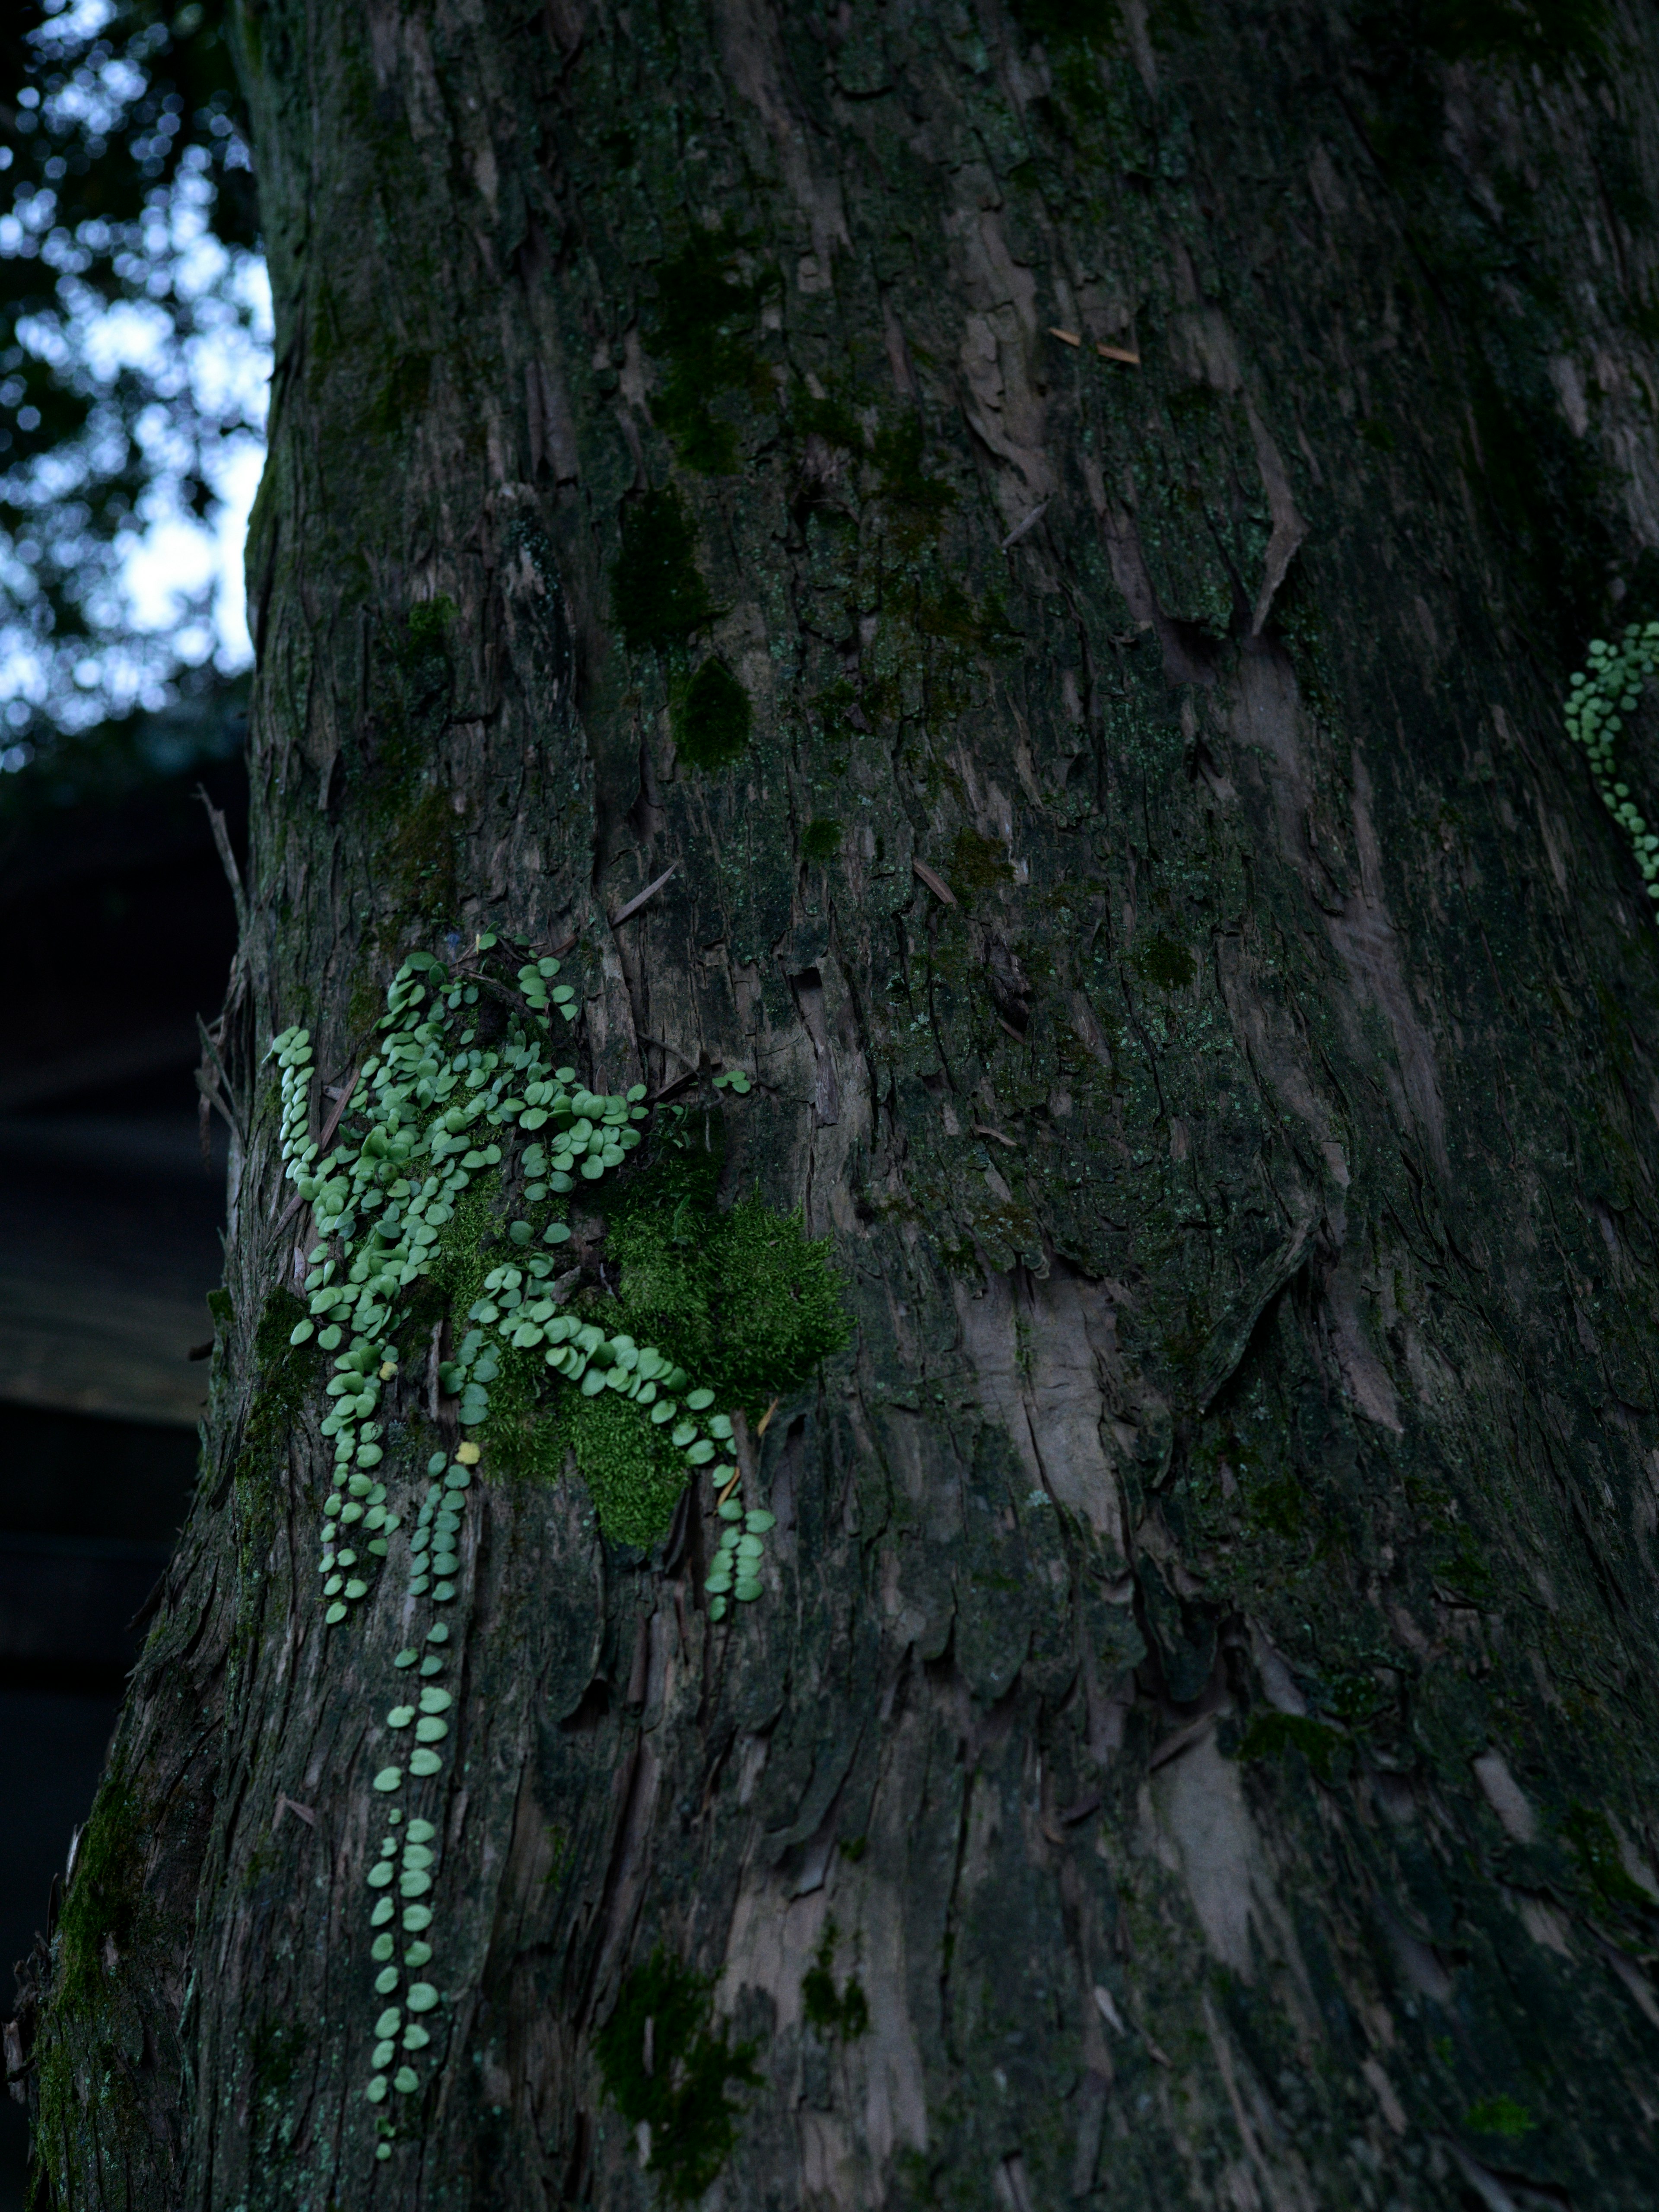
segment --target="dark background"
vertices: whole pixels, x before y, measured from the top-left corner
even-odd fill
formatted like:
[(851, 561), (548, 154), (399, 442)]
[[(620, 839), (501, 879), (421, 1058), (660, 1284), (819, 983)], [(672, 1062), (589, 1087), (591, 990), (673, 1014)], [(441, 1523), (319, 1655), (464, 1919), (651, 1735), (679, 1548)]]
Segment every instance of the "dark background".
[[(73, 1830), (88, 1811), (146, 1604), (191, 1500), (207, 1369), (198, 1353), (211, 1334), (204, 1295), (220, 1280), (226, 1144), (216, 1116), (204, 1161), (195, 1083), (198, 1014), (211, 1019), (222, 1001), (235, 937), (233, 903), (196, 786), (204, 782), (226, 814), (240, 850), (245, 811), (240, 763), (234, 759), (135, 787), (108, 805), (37, 796), (0, 819), (0, 927), (9, 948), (8, 1020), (0, 1034), (0, 1769), (7, 1778), (0, 1836), (0, 1972), (10, 2010), (10, 1967), (46, 1932)], [(21, 2108), (0, 2098), (0, 2212), (21, 2212), (27, 2137)]]

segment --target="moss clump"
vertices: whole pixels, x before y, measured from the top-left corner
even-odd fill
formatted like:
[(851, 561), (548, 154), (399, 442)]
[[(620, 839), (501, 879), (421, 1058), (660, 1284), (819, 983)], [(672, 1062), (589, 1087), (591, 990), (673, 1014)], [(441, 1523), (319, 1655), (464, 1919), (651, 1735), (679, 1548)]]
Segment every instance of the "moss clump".
[(927, 475), (924, 460), (924, 435), (920, 418), (908, 412), (895, 423), (878, 430), (873, 443), (873, 456), (881, 475), (881, 493), (890, 514), (894, 538), (902, 550), (912, 550), (939, 532), (957, 497), (951, 485)]
[(500, 1171), (493, 1170), (475, 1179), (456, 1200), (451, 1219), (443, 1228), (429, 1279), (449, 1311), (459, 1320), (481, 1295), (484, 1275), (494, 1263), (489, 1255), (502, 1240), (499, 1204)]
[(752, 720), (751, 705), (744, 688), (718, 658), (711, 657), (698, 668), (676, 703), (672, 714), (672, 732), (677, 755), (690, 767), (713, 772), (730, 765), (740, 757), (748, 744)]
[(801, 857), (810, 862), (827, 862), (839, 854), (844, 838), (843, 826), (837, 819), (820, 817), (809, 822), (801, 832), (799, 848)]
[(1188, 949), (1159, 934), (1137, 947), (1134, 963), (1144, 980), (1164, 990), (1175, 991), (1190, 988), (1198, 971), (1194, 957)]
[(1340, 1732), (1312, 1718), (1272, 1711), (1253, 1714), (1240, 1742), (1237, 1756), (1242, 1761), (1282, 1759), (1291, 1752), (1299, 1753), (1319, 1780), (1327, 1784), (1332, 1779), (1333, 1760), (1346, 1741)]
[(569, 1416), (574, 1393), (556, 1383), (550, 1396), (545, 1395), (546, 1371), (541, 1352), (507, 1346), (497, 1351), (498, 1371), (489, 1384), (489, 1403), (488, 1418), (477, 1432), (486, 1450), (491, 1470), (510, 1480), (555, 1480), (562, 1473), (571, 1439)]
[(852, 2041), (868, 2031), (869, 2010), (866, 1996), (856, 1978), (849, 1978), (841, 1992), (836, 1991), (831, 1966), (837, 1932), (834, 1920), (827, 1923), (811, 1966), (802, 1979), (803, 2009), (809, 2022), (823, 2034)]
[[(378, 643), (372, 669), (368, 746), (363, 762), (374, 795), (373, 813), (378, 832), (392, 827), (408, 803), (418, 777), (435, 754), (449, 712), (455, 679), (447, 640), (456, 611), (450, 599), (441, 596), (412, 605), (403, 629), (390, 629)], [(348, 773), (358, 773), (348, 757)]]
[(1362, 16), (1362, 36), (1370, 35), (1374, 21), (1385, 26), (1390, 43), (1404, 43), (1451, 64), (1469, 61), (1532, 64), (1553, 76), (1570, 62), (1593, 64), (1605, 61), (1610, 12), (1605, 0), (1417, 0), (1407, 5), (1390, 0), (1388, 9), (1368, 9)]
[(621, 1291), (629, 1329), (640, 1341), (655, 1343), (716, 1395), (716, 1401), (758, 1419), (770, 1401), (802, 1388), (824, 1358), (845, 1346), (849, 1332), (840, 1292), (829, 1263), (827, 1243), (807, 1239), (799, 1217), (780, 1215), (757, 1199), (741, 1201), (723, 1214), (712, 1210), (706, 1188), (689, 1181), (678, 1192), (669, 1180), (659, 1200), (631, 1202), (613, 1218), (606, 1243), (621, 1271)]
[(1089, 40), (1109, 46), (1121, 36), (1122, 17), (1111, 0), (1017, 0), (1013, 13), (1030, 35), (1052, 45)]
[(284, 1455), (295, 1417), (313, 1385), (321, 1356), (314, 1340), (295, 1347), (289, 1340), (291, 1331), (309, 1313), (307, 1303), (281, 1285), (267, 1295), (255, 1333), (254, 1349), (258, 1374), (239, 1473), (246, 1477), (267, 1473)]
[(310, 2039), (308, 2030), (300, 2021), (278, 2019), (267, 2014), (257, 2024), (250, 2043), (250, 2086), (253, 2134), (267, 2168), (290, 2157), (299, 2116), (292, 2094), (293, 2083)]
[(982, 836), (969, 828), (960, 829), (953, 842), (946, 873), (951, 889), (964, 905), (971, 904), (975, 896), (1013, 880), (1013, 870), (1004, 847), (997, 841)]
[(1527, 2108), (1506, 2093), (1477, 2100), (1467, 2116), (1466, 2125), (1478, 2132), (1513, 2139), (1533, 2130), (1537, 2125)]
[(643, 1419), (638, 1408), (606, 1389), (589, 1398), (568, 1390), (566, 1427), (574, 1449), (577, 1468), (587, 1484), (603, 1531), (611, 1539), (647, 1549), (665, 1533), (690, 1474), (684, 1455), (668, 1443), (665, 1431)]
[(629, 2126), (650, 2129), (647, 2171), (657, 2176), (671, 2202), (692, 2202), (709, 2187), (731, 2154), (739, 2108), (728, 2089), (763, 2086), (753, 2063), (756, 2044), (732, 2042), (728, 2026), (714, 2021), (710, 1983), (660, 1949), (625, 1978), (611, 2016), (594, 2037), (594, 2051), (607, 2096)]
[(774, 381), (750, 336), (763, 301), (780, 283), (775, 270), (745, 281), (738, 260), (743, 241), (728, 223), (719, 230), (696, 235), (658, 271), (657, 311), (647, 337), (651, 351), (667, 364), (667, 375), (652, 411), (685, 465), (703, 473), (733, 473), (742, 465), (733, 427), (711, 411), (710, 398), (724, 392), (741, 392), (757, 404), (773, 394)]
[(1561, 1824), (1561, 1835), (1577, 1860), (1587, 1884), (1601, 1906), (1615, 1909), (1652, 1911), (1655, 1899), (1626, 1870), (1611, 1822), (1604, 1814), (1574, 1802)]
[(680, 645), (716, 612), (695, 560), (695, 533), (677, 492), (671, 486), (623, 506), (621, 519), (621, 550), (611, 573), (613, 615), (629, 651)]
[(89, 2154), (85, 2083), (92, 2083), (105, 2142), (142, 2142), (145, 2128), (126, 2054), (137, 2027), (114, 1977), (119, 1962), (146, 1939), (151, 1913), (144, 1892), (145, 1815), (137, 1794), (118, 1770), (105, 1778), (82, 1836), (56, 1933), (52, 1991), (39, 2038), (39, 2104), (34, 2131), (34, 2203), (76, 2203), (94, 2192), (80, 2172)]
[(111, 1773), (102, 1784), (76, 1850), (75, 1867), (59, 1917), (53, 2001), (71, 2014), (99, 2008), (106, 1989), (102, 1951), (107, 1942), (119, 1958), (134, 1948), (144, 1917), (143, 1875), (144, 1815), (135, 1791), (118, 1773)]
[(458, 832), (460, 823), (448, 793), (434, 787), (400, 818), (384, 847), (386, 878), (400, 914), (435, 918), (453, 914), (459, 903)]
[(1024, 641), (1020, 634), (1007, 624), (999, 598), (991, 594), (983, 610), (977, 610), (960, 585), (951, 580), (933, 598), (924, 598), (918, 608), (916, 623), (921, 634), (975, 653), (1005, 655), (1019, 650)]

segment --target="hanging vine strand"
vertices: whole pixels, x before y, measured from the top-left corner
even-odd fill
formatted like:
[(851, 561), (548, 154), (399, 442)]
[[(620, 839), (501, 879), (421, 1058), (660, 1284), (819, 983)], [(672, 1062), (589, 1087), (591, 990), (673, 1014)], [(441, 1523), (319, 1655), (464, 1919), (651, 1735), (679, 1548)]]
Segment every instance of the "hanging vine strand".
[[(421, 1686), (387, 1710), (383, 1722), (412, 1747), (373, 1778), (383, 1798), (437, 1783), (450, 1730), (452, 1627), (437, 1611), (455, 1602), (463, 1571), (463, 1516), (482, 1452), (478, 1441), (505, 1352), (542, 1350), (548, 1373), (588, 1397), (615, 1391), (683, 1455), (685, 1474), (708, 1468), (726, 1527), (705, 1586), (711, 1620), (760, 1595), (763, 1539), (775, 1520), (762, 1505), (741, 1502), (732, 1417), (665, 1352), (561, 1310), (553, 1254), (572, 1237), (564, 1206), (578, 1177), (592, 1183), (622, 1165), (642, 1139), (644, 1086), (617, 1097), (587, 1091), (569, 1066), (553, 1066), (546, 1037), (554, 1013), (574, 1020), (576, 997), (553, 957), (520, 965), (512, 986), (490, 969), (496, 938), (482, 933), (471, 963), (449, 970), (430, 953), (411, 952), (388, 989), (382, 1048), (362, 1067), (331, 1150), (309, 1137), (314, 1068), (309, 1030), (291, 1026), (269, 1048), (280, 1073), (283, 1167), (316, 1225), (306, 1282), (310, 1310), (290, 1335), (334, 1356), (323, 1431), (334, 1443), (334, 1486), (323, 1507), (319, 1572), (326, 1625), (338, 1628), (362, 1602), (410, 1515), (407, 1600), (434, 1610), (419, 1639), (399, 1649), (392, 1663)], [(487, 1273), (455, 1357), (439, 1368), (440, 1389), (459, 1401), (459, 1448), (430, 1455), (417, 1512), (412, 1479), (394, 1504), (384, 1473), (387, 1444), (379, 1401), (398, 1370), (397, 1336), (412, 1288), (430, 1274), (457, 1227), (457, 1202), (477, 1178), (498, 1175), (516, 1138), (526, 1216), (507, 1224), (520, 1259)], [(393, 1803), (368, 1876), (378, 2015), (365, 2097), (376, 2106), (419, 2092), (441, 1993), (425, 1974), (433, 1960), (439, 1836), (435, 1802), (416, 1815)], [(507, 1006), (507, 1033), (495, 1049), (480, 1049), (471, 1012), (483, 994)], [(377, 2156), (389, 2158), (395, 2129), (384, 2118)], [(746, 1093), (750, 1080), (736, 1070), (717, 1082)], [(398, 1960), (394, 1918), (408, 1942)]]

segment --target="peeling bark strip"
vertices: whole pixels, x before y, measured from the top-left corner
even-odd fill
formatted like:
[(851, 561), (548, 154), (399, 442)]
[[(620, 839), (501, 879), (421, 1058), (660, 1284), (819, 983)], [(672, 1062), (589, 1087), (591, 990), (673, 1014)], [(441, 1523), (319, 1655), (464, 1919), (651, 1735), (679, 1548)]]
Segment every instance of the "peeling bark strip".
[[(1558, 704), (1592, 641), (1659, 615), (1651, 302), (1659, 289), (1659, 23), (1650, 9), (1294, 9), (1014, 6), (555, 3), (538, 11), (270, 0), (240, 16), (280, 331), (271, 458), (248, 557), (258, 642), (247, 926), (210, 1071), (238, 1141), (203, 1479), (51, 1936), (31, 1960), (6, 2065), (33, 2110), (46, 2204), (210, 2212), (348, 2204), (1051, 2208), (1647, 2208), (1659, 2172), (1657, 1808), (1659, 992), (1641, 860), (1560, 732)], [(270, 1036), (299, 1022), (330, 1075), (360, 1066), (398, 966), (495, 932), (568, 965), (570, 1062), (595, 1096), (636, 1088), (700, 1155), (708, 1211), (656, 1236), (660, 1270), (701, 1268), (756, 1198), (833, 1243), (858, 1331), (848, 1353), (732, 1425), (734, 1464), (770, 1516), (767, 1599), (710, 1619), (720, 1506), (690, 1492), (653, 1549), (608, 1539), (585, 1480), (556, 1467), (471, 1484), (467, 1631), (430, 1820), (444, 2051), (412, 2091), (364, 2099), (381, 1682), (406, 1638), (405, 1594), (385, 1574), (325, 1631), (313, 1579), (332, 1453), (296, 1320)], [(435, 1301), (386, 1384), (387, 1457), (431, 1449), (466, 1310)], [(629, 1166), (569, 1220), (580, 1258), (548, 1297), (639, 1298)], [(1619, 739), (1634, 791), (1659, 790), (1659, 737), (1641, 708)]]

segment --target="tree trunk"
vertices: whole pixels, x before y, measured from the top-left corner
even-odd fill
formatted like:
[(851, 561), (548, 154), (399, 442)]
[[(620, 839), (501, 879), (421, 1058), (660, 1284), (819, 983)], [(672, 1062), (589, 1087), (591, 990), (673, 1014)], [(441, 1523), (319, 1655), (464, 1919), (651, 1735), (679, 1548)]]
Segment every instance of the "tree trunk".
[[(209, 1078), (235, 1127), (227, 1279), (201, 1484), (17, 2037), (48, 2202), (73, 2209), (710, 2203), (737, 2207), (1638, 2207), (1659, 2174), (1655, 1606), (1659, 991), (1643, 874), (1563, 732), (1559, 704), (1597, 629), (1658, 612), (1659, 22), (1642, 6), (1099, 4), (397, 6), (249, 0), (240, 26), (280, 333), (271, 452), (249, 561), (258, 641), (246, 924)], [(515, 1129), (385, 1324), (381, 1480), (404, 1524), (352, 1602), (319, 1595), (332, 1368), (301, 1326), (319, 1224), (283, 1164), (383, 1039), (383, 994), (411, 951), (477, 982), (482, 1041), (545, 1021), (593, 1094), (650, 1093), (644, 1148), (568, 1200), (570, 1314), (635, 1310), (619, 1222), (665, 1250), (663, 1161), (719, 1168), (674, 1250), (722, 1271), (734, 1219), (775, 1227), (715, 1285), (711, 1358), (760, 1315), (764, 1253), (826, 1236), (853, 1332), (808, 1380), (727, 1392), (738, 1498), (763, 1530), (757, 1599), (722, 1595), (717, 1487), (700, 1468), (665, 1534), (563, 1462), (572, 1382), (547, 1376), (532, 1421), (449, 1395), (484, 1266), (504, 1266)], [(408, 1547), (429, 1477), (469, 1433), (441, 1742), (424, 1778), (389, 1721), (432, 1611)], [(371, 1869), (424, 1819), (434, 1827), (429, 1960), (378, 1967)], [(577, 991), (568, 1026), (515, 975), (545, 956)], [(300, 1024), (311, 1042), (283, 1086), (266, 1047)], [(1627, 742), (1638, 799), (1659, 770), (1639, 715)]]

